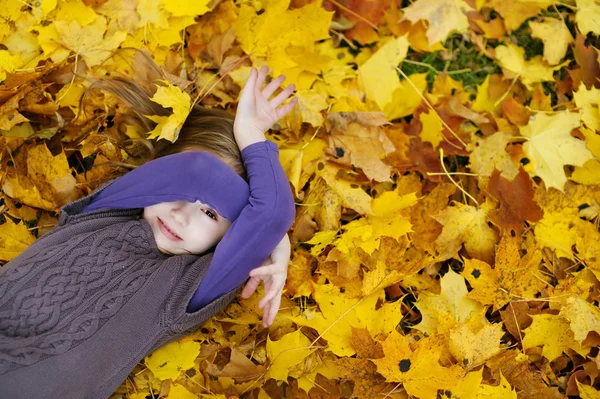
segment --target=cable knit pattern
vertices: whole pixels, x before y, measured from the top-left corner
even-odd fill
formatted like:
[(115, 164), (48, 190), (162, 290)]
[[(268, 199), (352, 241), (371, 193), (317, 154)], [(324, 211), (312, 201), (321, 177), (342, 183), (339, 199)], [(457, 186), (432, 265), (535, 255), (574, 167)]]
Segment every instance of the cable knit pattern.
[(200, 326), (230, 303), (240, 291), (241, 285), (192, 314), (185, 311), (187, 305), (206, 274), (213, 254), (168, 256), (159, 251), (150, 225), (141, 216), (142, 209), (103, 209), (81, 214), (97, 192), (62, 207), (57, 227), (38, 239), (23, 252), (0, 269), (0, 398), (23, 399), (88, 399), (108, 398), (144, 356)]
[(41, 252), (23, 255), (18, 261), (19, 265), (0, 277), (0, 375), (24, 365), (30, 365), (51, 355), (63, 353), (94, 334), (146, 281), (159, 265), (158, 255), (149, 250), (148, 245), (139, 245), (147, 239), (138, 221), (126, 221), (94, 232), (81, 235)]

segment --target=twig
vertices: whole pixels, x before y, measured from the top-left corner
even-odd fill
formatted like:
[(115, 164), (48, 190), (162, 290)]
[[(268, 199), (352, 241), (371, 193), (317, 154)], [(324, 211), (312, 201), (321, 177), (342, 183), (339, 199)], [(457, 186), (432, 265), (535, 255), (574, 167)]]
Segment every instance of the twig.
[(336, 0), (330, 0), (330, 2), (340, 8), (364, 22), (370, 26), (375, 30), (378, 32), (379, 30), (377, 26), (362, 16), (335, 1)]
[[(413, 88), (427, 105), (437, 116), (446, 129), (466, 148), (467, 144), (454, 132), (440, 116), (430, 103), (415, 85), (401, 69), (397, 67), (395, 68), (405, 79)], [(460, 147), (451, 142), (442, 134), (442, 136), (446, 142), (457, 149), (461, 149)]]

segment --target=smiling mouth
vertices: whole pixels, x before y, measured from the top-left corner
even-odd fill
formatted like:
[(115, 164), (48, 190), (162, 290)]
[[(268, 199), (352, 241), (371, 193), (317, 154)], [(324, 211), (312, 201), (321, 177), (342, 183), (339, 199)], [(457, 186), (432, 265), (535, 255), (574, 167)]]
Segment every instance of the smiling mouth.
[(164, 235), (169, 239), (173, 241), (182, 241), (182, 240), (177, 234), (170, 230), (168, 226), (159, 218), (158, 219), (157, 217), (158, 221), (159, 228), (163, 234)]

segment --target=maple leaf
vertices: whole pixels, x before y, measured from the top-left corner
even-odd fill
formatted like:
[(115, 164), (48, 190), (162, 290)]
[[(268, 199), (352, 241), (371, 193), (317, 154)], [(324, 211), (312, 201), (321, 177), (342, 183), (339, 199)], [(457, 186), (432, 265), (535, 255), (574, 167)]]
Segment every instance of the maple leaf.
[(483, 139), (476, 137), (473, 144), (471, 145), (472, 151), (469, 158), (470, 162), (469, 166), (472, 171), (483, 177), (489, 177), (495, 169), (500, 171), (502, 176), (511, 180), (518, 174), (518, 169), (514, 164), (509, 154), (505, 150), (512, 137), (509, 133), (501, 132), (497, 132)]
[[(588, 90), (582, 81), (579, 86), (578, 90), (573, 92), (573, 97), (581, 115), (581, 121), (589, 128), (593, 130), (600, 130), (600, 115), (598, 109), (598, 102), (600, 99), (600, 90), (594, 87), (592, 87)], [(597, 140), (595, 136), (594, 132), (582, 131), (587, 140), (589, 137), (592, 143), (587, 142), (589, 150), (593, 148), (594, 144)]]
[(532, 36), (541, 39), (544, 43), (544, 53), (543, 58), (551, 65), (557, 65), (565, 55), (569, 44), (573, 42), (574, 40), (563, 20), (552, 18), (547, 18), (542, 22), (528, 22), (532, 30)]
[(497, 354), (501, 352), (500, 343), (501, 339), (504, 334), (501, 323), (485, 325), (476, 333), (473, 333), (466, 325), (460, 325), (453, 329), (449, 333), (448, 348), (452, 354), (457, 360), (465, 365), (476, 367)]
[(526, 349), (538, 346), (543, 346), (542, 355), (550, 361), (552, 361), (569, 349), (572, 349), (584, 356), (587, 354), (587, 350), (583, 349), (574, 339), (574, 335), (569, 326), (569, 322), (562, 316), (547, 314), (541, 314), (537, 315), (532, 315), (533, 321), (531, 326), (523, 330), (525, 336), (522, 342), (524, 350)]
[(71, 51), (84, 58), (88, 66), (98, 65), (110, 56), (111, 52), (114, 50), (125, 40), (127, 33), (123, 31), (114, 32), (111, 36), (105, 36), (107, 28), (107, 22), (105, 17), (101, 16), (97, 16), (93, 22), (87, 25), (83, 26), (76, 21), (56, 21), (48, 26), (39, 28), (39, 40), (45, 54), (49, 56), (60, 50), (61, 46)]
[(385, 377), (387, 382), (403, 382), (405, 390), (411, 395), (417, 395), (422, 399), (437, 398), (437, 389), (452, 390), (464, 373), (459, 366), (443, 367), (438, 363), (443, 347), (443, 342), (435, 338), (424, 338), (419, 341), (415, 350), (411, 351), (407, 338), (399, 333), (394, 329), (382, 343), (383, 350), (385, 354), (385, 358), (372, 360), (377, 366), (377, 371)]
[(420, 135), (422, 141), (431, 143), (434, 149), (436, 148), (443, 139), (442, 132), (442, 123), (440, 118), (438, 114), (432, 110), (427, 113), (421, 113), (419, 117), (422, 125), (422, 129)]
[(149, 138), (161, 138), (166, 139), (172, 142), (176, 141), (182, 126), (190, 111), (190, 105), (191, 101), (189, 95), (178, 87), (172, 85), (165, 81), (165, 86), (158, 86), (155, 95), (150, 99), (166, 108), (173, 108), (173, 113), (169, 116), (145, 115), (150, 119), (158, 124), (149, 134)]
[(463, 243), (468, 253), (477, 258), (491, 261), (494, 251), (494, 247), (497, 240), (497, 233), (487, 223), (488, 213), (494, 206), (487, 202), (479, 207), (474, 207), (456, 202), (454, 207), (448, 207), (432, 217), (436, 219), (440, 224), (444, 226), (441, 233), (435, 241), (437, 252), (437, 257), (440, 261), (448, 259), (454, 256), (458, 251)]
[(333, 13), (326, 12), (317, 2), (292, 10), (287, 10), (291, 0), (275, 0), (269, 2), (263, 13), (258, 16), (254, 7), (247, 5), (242, 5), (239, 15), (233, 27), (234, 31), (242, 49), (248, 54), (252, 54), (257, 57), (268, 56), (276, 51), (291, 46), (312, 47), (315, 41), (329, 38), (328, 29), (331, 23)]
[(535, 82), (554, 81), (553, 72), (560, 69), (569, 63), (569, 60), (561, 64), (552, 67), (548, 65), (542, 60), (542, 56), (536, 56), (529, 60), (525, 60), (525, 50), (521, 47), (511, 44), (507, 46), (501, 45), (495, 48), (496, 56), (501, 66), (508, 72), (507, 77), (512, 78), (518, 76), (527, 87), (531, 87)]
[(493, 305), (495, 310), (499, 310), (513, 298), (534, 298), (536, 294), (546, 287), (547, 283), (542, 277), (538, 269), (543, 255), (538, 251), (530, 251), (522, 259), (519, 255), (517, 239), (504, 235), (501, 240), (496, 251), (495, 267), (493, 268), (486, 263), (476, 259), (465, 259), (465, 266), (462, 274), (469, 282), (473, 289), (467, 296), (485, 305)]
[(586, 147), (585, 142), (570, 135), (571, 130), (579, 126), (579, 114), (563, 111), (551, 116), (541, 113), (536, 115), (527, 126), (521, 127), (521, 134), (529, 140), (523, 145), (523, 149), (533, 163), (533, 174), (542, 178), (548, 188), (553, 187), (562, 191), (567, 180), (563, 170), (563, 165), (572, 165), (581, 166), (587, 161), (593, 158), (592, 154)]
[(403, 36), (398, 38), (392, 39), (380, 47), (364, 64), (359, 67), (358, 73), (361, 81), (369, 98), (376, 102), (381, 110), (385, 111), (388, 118), (390, 118), (386, 109), (388, 104), (392, 103), (394, 91), (400, 87), (400, 81), (395, 68), (406, 56), (409, 44), (407, 38)]
[(343, 205), (347, 207), (355, 210), (361, 214), (372, 214), (371, 206), (372, 198), (363, 190), (358, 185), (345, 180), (337, 179), (336, 175), (338, 170), (333, 166), (321, 162), (317, 167), (317, 172), (326, 182), (332, 189), (342, 200)]
[(496, 398), (517, 399), (517, 394), (510, 384), (500, 371), (500, 384), (496, 386), (486, 384), (482, 384), (482, 378), (483, 369), (479, 369), (481, 370), (468, 373), (456, 386), (452, 391), (453, 397), (455, 396), (461, 398)]
[(23, 223), (16, 224), (11, 219), (7, 218), (7, 220), (4, 224), (0, 225), (0, 260), (9, 261), (17, 256), (35, 241), (35, 237), (31, 235), (26, 225)]
[(429, 21), (429, 28), (427, 32), (427, 36), (430, 46), (437, 42), (443, 42), (451, 32), (455, 31), (459, 33), (465, 33), (469, 27), (468, 20), (465, 13), (474, 10), (464, 0), (419, 0), (404, 9), (404, 17), (414, 23), (420, 20), (425, 20)]
[(600, 34), (600, 25), (598, 22), (600, 19), (600, 6), (593, 0), (576, 0), (577, 7), (576, 20), (580, 33), (586, 35), (591, 32), (597, 35)]
[(310, 349), (310, 342), (307, 337), (302, 334), (300, 330), (284, 335), (279, 341), (273, 341), (267, 336), (267, 350), (269, 357), (273, 362), (267, 371), (265, 378), (273, 378), (279, 380), (286, 381), (288, 376), (289, 369), (301, 362), (309, 355), (317, 349), (315, 348)]
[(579, 382), (578, 380), (575, 380), (576, 383), (578, 388), (580, 397), (583, 399), (591, 399), (598, 398), (600, 395), (600, 391), (597, 390), (592, 387)]
[(578, 296), (567, 297), (566, 304), (561, 310), (560, 315), (570, 322), (570, 327), (576, 341), (582, 344), (590, 332), (596, 332), (600, 331), (600, 312), (597, 307), (593, 306)]
[(351, 165), (361, 168), (368, 178), (379, 181), (390, 181), (391, 167), (382, 161), (381, 157), (395, 151), (395, 147), (380, 127), (363, 126), (357, 123), (349, 123), (347, 127), (342, 131), (334, 129), (331, 134), (331, 141), (338, 159), (343, 158), (339, 156), (339, 149), (341, 149)]
[(430, 294), (425, 292), (420, 296), (416, 305), (422, 315), (422, 319), (420, 323), (414, 326), (414, 328), (430, 335), (447, 333), (451, 329), (457, 324), (462, 324), (467, 323), (477, 329), (485, 325), (483, 316), (484, 307), (476, 301), (469, 298), (464, 278), (450, 269), (441, 280), (441, 291), (439, 295)]
[(297, 324), (309, 326), (316, 329), (328, 343), (328, 350), (339, 356), (352, 356), (355, 352), (352, 345), (353, 328), (367, 328), (373, 337), (379, 334), (387, 334), (395, 328), (402, 316), (398, 304), (392, 303), (386, 303), (376, 312), (374, 311), (377, 301), (383, 296), (383, 289), (378, 290), (372, 294), (359, 299), (349, 297), (343, 293), (336, 287), (330, 284), (324, 285), (318, 284), (314, 286), (315, 300), (319, 305), (320, 313), (307, 310), (303, 315), (288, 318)]
[(491, 216), (494, 222), (499, 224), (508, 229), (514, 230), (516, 234), (524, 229), (523, 221), (528, 220), (532, 222), (538, 222), (543, 216), (543, 212), (539, 205), (533, 200), (534, 192), (532, 181), (528, 174), (521, 167), (516, 177), (511, 182), (501, 176), (499, 171), (495, 169), (488, 183), (488, 189), (490, 194), (501, 202), (501, 209), (493, 211)]
[(525, 20), (538, 14), (541, 10), (550, 6), (552, 2), (550, 1), (532, 1), (510, 0), (489, 0), (489, 5), (501, 15), (504, 20), (504, 23), (508, 31), (511, 31), (518, 28)]
[(192, 341), (174, 341), (156, 350), (150, 355), (146, 357), (144, 361), (146, 365), (152, 372), (156, 378), (163, 379), (171, 379), (175, 380), (182, 372), (194, 367), (194, 361), (200, 351), (200, 343)]

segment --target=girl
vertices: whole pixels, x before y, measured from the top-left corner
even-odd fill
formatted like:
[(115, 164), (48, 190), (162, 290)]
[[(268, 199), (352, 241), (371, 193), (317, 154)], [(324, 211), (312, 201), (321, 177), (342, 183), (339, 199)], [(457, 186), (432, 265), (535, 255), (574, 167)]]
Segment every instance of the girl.
[[(281, 75), (261, 90), (268, 71), (264, 67), (259, 73), (253, 69), (241, 94), (233, 129), (233, 135), (247, 173), (249, 184), (240, 176), (240, 165), (235, 165), (229, 157), (222, 157), (218, 145), (197, 148), (191, 143), (181, 152), (162, 156), (101, 187), (93, 193), (61, 208), (57, 226), (36, 241), (24, 252), (0, 269), (0, 398), (102, 398), (110, 396), (140, 360), (159, 347), (196, 329), (235, 298), (249, 271), (270, 257), (277, 258), (290, 250), (286, 234), (294, 219), (293, 198), (285, 175), (279, 163), (277, 145), (265, 140), (264, 134), (271, 125), (290, 111), (297, 101), (280, 106), (295, 89), (291, 84), (272, 99), (268, 100), (285, 78)], [(244, 290), (244, 297), (256, 290), (260, 278), (264, 278), (266, 295), (258, 306), (270, 305), (266, 323), (272, 322), (271, 313), (280, 306), (275, 297), (285, 271), (278, 264), (252, 270), (253, 277)]]

